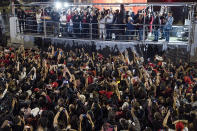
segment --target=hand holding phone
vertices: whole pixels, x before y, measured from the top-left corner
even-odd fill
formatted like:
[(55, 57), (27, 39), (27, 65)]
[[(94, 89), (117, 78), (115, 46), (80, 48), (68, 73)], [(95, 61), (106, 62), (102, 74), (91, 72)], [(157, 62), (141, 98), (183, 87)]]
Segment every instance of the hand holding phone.
[(93, 98), (93, 93), (90, 93), (90, 98)]
[(14, 123), (12, 121), (8, 121), (8, 124), (11, 125)]

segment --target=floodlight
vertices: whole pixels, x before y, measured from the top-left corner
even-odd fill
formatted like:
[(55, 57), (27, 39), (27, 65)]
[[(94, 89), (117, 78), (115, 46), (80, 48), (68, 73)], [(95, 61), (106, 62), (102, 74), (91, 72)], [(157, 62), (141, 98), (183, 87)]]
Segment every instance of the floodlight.
[(70, 5), (66, 2), (64, 2), (64, 7), (68, 7)]
[(62, 8), (62, 4), (60, 2), (56, 2), (55, 5), (56, 9), (61, 9)]

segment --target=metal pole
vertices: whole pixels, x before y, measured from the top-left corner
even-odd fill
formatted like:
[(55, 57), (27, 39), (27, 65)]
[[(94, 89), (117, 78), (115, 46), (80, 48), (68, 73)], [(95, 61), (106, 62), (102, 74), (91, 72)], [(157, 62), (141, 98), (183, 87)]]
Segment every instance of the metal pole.
[(192, 20), (191, 9), (189, 12), (189, 31), (188, 40), (188, 44), (190, 44), (191, 40), (190, 42), (191, 38), (190, 40), (191, 34), (191, 22), (192, 24), (191, 18)]
[[(145, 21), (146, 17), (145, 19), (146, 15), (145, 17), (145, 9), (144, 12), (144, 18), (143, 31), (143, 44), (145, 44), (145, 28), (146, 26), (145, 23), (146, 25)], [(147, 9), (147, 6), (146, 7)]]
[(45, 18), (44, 5), (43, 8), (43, 12), (44, 22), (44, 26), (43, 24), (44, 28), (44, 36), (45, 38), (47, 34), (46, 33), (46, 23)]
[(90, 38), (92, 41), (92, 23), (90, 23)]
[(12, 0), (10, 0), (10, 13), (12, 17)]
[(191, 57), (190, 53), (191, 53), (192, 44), (191, 37), (191, 32), (192, 24), (192, 20), (194, 17), (194, 8), (192, 4), (192, 8), (189, 13), (190, 18), (189, 31), (189, 35), (188, 38), (189, 36), (188, 41), (189, 46), (188, 44), (189, 48), (189, 57), (188, 61), (190, 62)]

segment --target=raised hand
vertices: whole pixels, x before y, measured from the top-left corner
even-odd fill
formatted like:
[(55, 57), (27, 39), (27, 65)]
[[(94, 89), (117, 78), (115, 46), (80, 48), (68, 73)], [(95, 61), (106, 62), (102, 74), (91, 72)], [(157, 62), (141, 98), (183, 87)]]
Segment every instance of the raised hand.
[(81, 123), (83, 119), (83, 117), (82, 113), (79, 118), (80, 120)]

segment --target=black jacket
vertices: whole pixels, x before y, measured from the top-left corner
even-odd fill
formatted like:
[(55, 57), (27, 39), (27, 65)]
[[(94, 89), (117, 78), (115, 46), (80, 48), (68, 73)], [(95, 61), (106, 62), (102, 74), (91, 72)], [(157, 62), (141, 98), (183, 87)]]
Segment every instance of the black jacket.
[(161, 17), (157, 16), (154, 18), (153, 25), (154, 29), (158, 30), (160, 26), (160, 18)]

